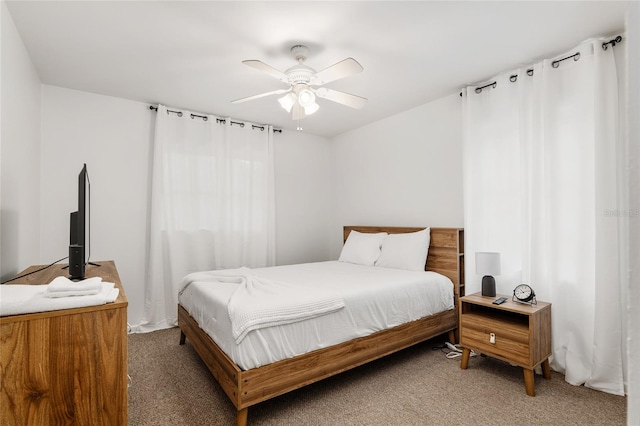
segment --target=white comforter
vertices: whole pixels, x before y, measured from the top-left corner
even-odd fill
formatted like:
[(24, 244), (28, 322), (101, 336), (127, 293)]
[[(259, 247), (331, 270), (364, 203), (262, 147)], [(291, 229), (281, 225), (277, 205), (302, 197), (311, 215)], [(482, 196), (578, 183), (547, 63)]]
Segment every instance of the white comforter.
[(312, 319), (268, 327), (248, 332), (242, 341), (238, 344), (232, 333), (232, 327), (228, 312), (228, 304), (238, 287), (237, 283), (218, 282), (214, 285), (206, 280), (195, 280), (179, 295), (179, 302), (218, 345), (240, 368), (247, 370), (370, 334), (443, 311), (453, 309), (453, 284), (448, 278), (434, 272), (412, 271), (359, 265), (335, 261), (252, 269), (253, 274), (261, 279), (296, 285), (304, 290), (321, 289), (344, 301), (344, 308)]
[(261, 278), (248, 268), (244, 267), (232, 270), (198, 272), (187, 275), (182, 281), (180, 295), (194, 282), (208, 282), (214, 285), (229, 283), (237, 286), (230, 299), (227, 308), (235, 341), (239, 344), (249, 332), (267, 327), (282, 325), (313, 318), (335, 311), (344, 307), (344, 301), (325, 289), (319, 288), (305, 288), (291, 283), (287, 283)]

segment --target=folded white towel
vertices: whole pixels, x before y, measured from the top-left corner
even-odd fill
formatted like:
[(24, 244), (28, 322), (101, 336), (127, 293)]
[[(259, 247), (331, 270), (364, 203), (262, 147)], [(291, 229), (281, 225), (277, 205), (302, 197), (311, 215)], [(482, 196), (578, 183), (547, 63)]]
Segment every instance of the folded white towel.
[(0, 285), (0, 316), (14, 315), (21, 314), (50, 311), (100, 305), (113, 302), (117, 299), (120, 290), (115, 287), (114, 283), (109, 283), (103, 282), (101, 285), (101, 291), (97, 294), (80, 297), (65, 297), (51, 298), (44, 295), (47, 289), (47, 285), (26, 285), (14, 284)]
[(48, 292), (79, 292), (96, 291), (93, 293), (84, 293), (87, 294), (97, 294), (101, 289), (102, 277), (94, 277), (75, 282), (66, 277), (60, 276), (51, 281), (48, 286)]
[(82, 291), (84, 290), (72, 291), (52, 291), (48, 288), (44, 293), (44, 297), (55, 298), (66, 297), (85, 296), (92, 295), (96, 295), (100, 293), (100, 289)]

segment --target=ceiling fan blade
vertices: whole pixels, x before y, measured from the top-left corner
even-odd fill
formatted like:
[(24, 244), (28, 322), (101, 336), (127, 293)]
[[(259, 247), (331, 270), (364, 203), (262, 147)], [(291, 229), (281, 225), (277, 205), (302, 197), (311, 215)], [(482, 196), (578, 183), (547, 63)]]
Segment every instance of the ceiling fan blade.
[(288, 76), (284, 73), (280, 71), (265, 63), (258, 60), (246, 60), (241, 62), (242, 63), (265, 73), (271, 76), (276, 78), (285, 83), (289, 83)]
[(367, 102), (366, 98), (335, 90), (322, 87), (316, 90), (315, 91), (316, 95), (321, 98), (327, 99), (356, 109), (361, 109)]
[(316, 73), (312, 78), (311, 85), (322, 85), (357, 73), (363, 71), (363, 67), (353, 58), (347, 58)]
[(285, 93), (291, 91), (291, 87), (287, 89), (281, 89), (256, 95), (238, 99), (231, 101), (231, 103), (240, 103), (272, 95), (284, 94)]

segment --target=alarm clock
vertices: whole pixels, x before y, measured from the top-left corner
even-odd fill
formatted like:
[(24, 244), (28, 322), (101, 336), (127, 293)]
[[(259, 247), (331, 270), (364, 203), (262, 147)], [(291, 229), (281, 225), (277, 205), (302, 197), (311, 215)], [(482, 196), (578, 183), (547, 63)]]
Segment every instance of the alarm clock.
[(525, 284), (521, 284), (516, 286), (513, 292), (513, 301), (527, 304), (531, 305), (533, 304), (537, 304), (535, 293), (529, 285)]

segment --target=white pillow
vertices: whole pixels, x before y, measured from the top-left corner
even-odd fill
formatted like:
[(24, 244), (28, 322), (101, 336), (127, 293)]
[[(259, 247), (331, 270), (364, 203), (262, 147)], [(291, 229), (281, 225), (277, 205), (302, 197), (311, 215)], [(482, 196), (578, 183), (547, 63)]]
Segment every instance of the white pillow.
[(339, 261), (364, 265), (373, 266), (380, 255), (383, 242), (388, 235), (386, 232), (380, 233), (363, 233), (353, 230), (349, 234), (340, 254)]
[(430, 242), (430, 228), (425, 229), (417, 232), (400, 234), (391, 234), (384, 240), (380, 256), (374, 266), (420, 271), (424, 271)]

